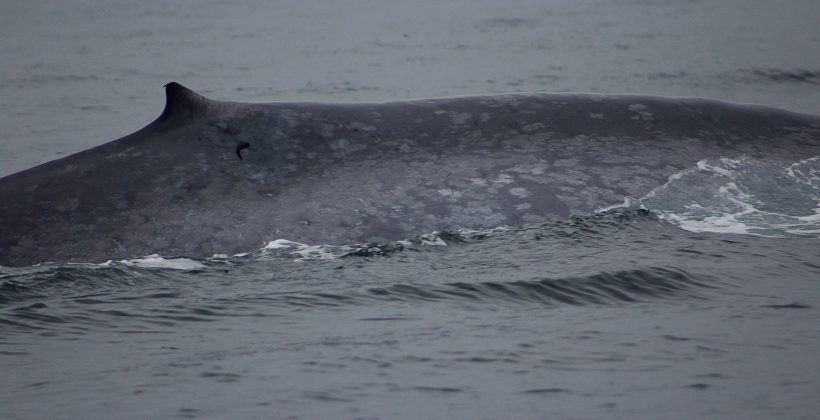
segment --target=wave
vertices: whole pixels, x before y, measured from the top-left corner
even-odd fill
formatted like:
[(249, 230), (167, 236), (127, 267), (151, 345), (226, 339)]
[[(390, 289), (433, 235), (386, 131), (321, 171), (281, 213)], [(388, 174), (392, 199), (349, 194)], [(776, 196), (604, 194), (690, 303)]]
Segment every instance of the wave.
[(617, 231), (636, 231), (645, 228), (645, 223), (659, 224), (664, 222), (656, 215), (644, 208), (638, 208), (631, 204), (626, 209), (618, 206), (586, 215), (573, 215), (565, 219), (548, 223), (524, 225), (515, 227), (503, 226), (487, 229), (461, 229), (436, 231), (407, 238), (403, 240), (377, 243), (342, 245), (312, 245), (281, 239), (273, 241), (256, 251), (232, 256), (215, 256), (216, 259), (237, 260), (276, 258), (283, 258), (298, 261), (329, 260), (362, 257), (388, 256), (400, 252), (411, 250), (415, 251), (432, 250), (438, 247), (465, 245), (491, 238), (501, 238), (523, 232), (531, 233), (534, 240), (540, 240), (552, 237), (567, 237), (592, 240), (611, 235)]
[(752, 81), (760, 81), (774, 83), (807, 84), (814, 85), (820, 85), (820, 71), (800, 68), (792, 69), (764, 68), (750, 68), (748, 69), (740, 69), (732, 74), (736, 80), (747, 82)]
[[(225, 317), (246, 317), (275, 316), (279, 308), (296, 308), (344, 307), (386, 303), (409, 304), (425, 302), (440, 302), (464, 305), (537, 305), (543, 307), (629, 304), (659, 299), (705, 299), (704, 291), (721, 288), (721, 283), (711, 276), (692, 273), (676, 267), (647, 267), (577, 276), (546, 278), (524, 281), (491, 281), (479, 282), (457, 281), (440, 284), (399, 282), (383, 286), (310, 291), (272, 292), (191, 299), (192, 297), (171, 288), (142, 289), (128, 292), (107, 290), (97, 293), (90, 290), (67, 297), (68, 301), (58, 304), (56, 309), (42, 302), (12, 305), (0, 312), (0, 325), (24, 331), (69, 328), (74, 335), (93, 328), (124, 328), (138, 333), (141, 329), (166, 327), (185, 322), (209, 322)], [(118, 277), (133, 278), (138, 276), (120, 272)], [(99, 280), (111, 281), (110, 275), (100, 276)], [(142, 270), (137, 267), (127, 267), (125, 271)], [(28, 293), (28, 298), (42, 298)]]
[(511, 228), (505, 226), (481, 230), (462, 229), (437, 231), (391, 242), (343, 245), (311, 245), (282, 239), (273, 241), (255, 251), (231, 256), (219, 254), (203, 260), (180, 257), (164, 257), (156, 254), (130, 260), (110, 261), (101, 264), (87, 263), (45, 263), (27, 267), (0, 267), (0, 305), (34, 299), (93, 291), (98, 289), (173, 284), (177, 278), (224, 270), (236, 267), (259, 265), (263, 267), (268, 263), (326, 261), (373, 257), (385, 257), (404, 252), (433, 252), (442, 247), (463, 246), (493, 238), (501, 240), (526, 231), (535, 240), (555, 237), (593, 240), (611, 234), (617, 230), (639, 230), (642, 222), (658, 222), (658, 218), (644, 209), (619, 209), (585, 216), (573, 216), (560, 222)]
[[(656, 215), (644, 209), (624, 208), (584, 216), (578, 215), (556, 222), (515, 227), (505, 226), (481, 230), (466, 229), (437, 231), (391, 242), (343, 245), (310, 245), (282, 239), (273, 241), (255, 251), (231, 256), (219, 254), (202, 260), (154, 255), (128, 260), (110, 261), (101, 264), (85, 263), (46, 263), (28, 267), (0, 267), (0, 306), (58, 296), (67, 296), (90, 293), (100, 290), (118, 290), (145, 286), (159, 288), (176, 284), (181, 281), (211, 274), (221, 275), (232, 270), (247, 270), (258, 273), (296, 271), (301, 268), (288, 263), (314, 263), (389, 257), (403, 253), (431, 253), (433, 257), (448, 248), (457, 247), (463, 252), (490, 252), (489, 257), (496, 253), (515, 252), (521, 241), (543, 241), (547, 243), (566, 240), (576, 243), (597, 243), (617, 237), (620, 232), (628, 234), (659, 228), (675, 228), (662, 222)], [(478, 250), (469, 246), (482, 242), (486, 249)]]
[(419, 283), (401, 283), (341, 292), (320, 291), (291, 293), (259, 297), (253, 301), (278, 306), (315, 307), (359, 305), (383, 301), (405, 303), (439, 301), (472, 304), (534, 304), (550, 306), (567, 305), (577, 306), (592, 305), (612, 305), (667, 298), (703, 298), (702, 290), (722, 288), (721, 284), (713, 276), (694, 274), (675, 267), (650, 267), (597, 273), (589, 275), (558, 278), (545, 278), (531, 281), (453, 282), (441, 284)]
[(663, 219), (688, 231), (746, 234), (776, 237), (805, 236), (820, 237), (820, 156), (793, 162), (754, 159), (745, 157), (700, 160), (696, 166), (672, 175), (666, 183), (636, 202), (643, 207), (649, 209)]
[(697, 261), (721, 256), (690, 255), (679, 228), (665, 222), (650, 210), (631, 207), (572, 217), (552, 223), (478, 230), (438, 231), (392, 242), (340, 246), (312, 245), (283, 240), (274, 241), (251, 253), (235, 255), (216, 255), (208, 259), (166, 258), (155, 255), (124, 261), (111, 261), (101, 264), (53, 263), (21, 268), (0, 267), (0, 329), (81, 334), (88, 329), (114, 329), (126, 331), (158, 331), (178, 323), (213, 321), (223, 317), (279, 317), (295, 308), (343, 308), (357, 305), (412, 304), (427, 302), (478, 308), (489, 306), (532, 305), (542, 307), (628, 304), (658, 300), (708, 299), (714, 289), (732, 285), (717, 271)]
[[(116, 262), (109, 261), (103, 264), (79, 263), (50, 263), (21, 268), (0, 267), (0, 306), (23, 301), (86, 293), (104, 289), (130, 288), (145, 285), (160, 286), (173, 283), (176, 277), (174, 272), (179, 271), (196, 273), (206, 266), (193, 260), (172, 258), (166, 259), (156, 255), (132, 260)], [(185, 263), (199, 268), (182, 270)]]
[(702, 288), (718, 288), (716, 280), (708, 276), (695, 275), (678, 268), (655, 267), (641, 269), (623, 270), (612, 272), (602, 272), (586, 276), (559, 278), (547, 278), (530, 281), (468, 283), (469, 282), (455, 282), (442, 285), (410, 285), (402, 284), (385, 287), (368, 289), (366, 293), (369, 297), (381, 300), (415, 301), (420, 300), (460, 300), (474, 302), (531, 302), (554, 305), (560, 304), (571, 305), (601, 305), (634, 302), (649, 298), (690, 297), (700, 297), (696, 290)]

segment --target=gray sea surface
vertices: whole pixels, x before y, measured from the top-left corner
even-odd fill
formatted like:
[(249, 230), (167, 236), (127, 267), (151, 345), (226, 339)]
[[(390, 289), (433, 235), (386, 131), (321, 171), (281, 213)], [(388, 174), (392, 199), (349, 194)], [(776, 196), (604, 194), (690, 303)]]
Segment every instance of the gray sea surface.
[[(787, 163), (728, 156), (684, 170), (661, 189), (601, 211), (546, 224), (503, 226), (483, 231), (425, 231), (399, 242), (342, 246), (276, 241), (244, 255), (218, 255), (202, 260), (153, 256), (97, 264), (47, 263), (29, 267), (0, 267), (0, 419), (219, 418), (670, 418), (818, 418), (820, 398), (820, 157)], [(0, 15), (0, 177), (131, 133), (156, 118), (163, 106), (162, 84), (177, 80), (212, 98), (242, 101), (378, 101), (522, 91), (625, 93), (699, 97), (761, 104), (820, 114), (820, 2), (739, 0), (374, 1), (38, 1), (7, 0)]]

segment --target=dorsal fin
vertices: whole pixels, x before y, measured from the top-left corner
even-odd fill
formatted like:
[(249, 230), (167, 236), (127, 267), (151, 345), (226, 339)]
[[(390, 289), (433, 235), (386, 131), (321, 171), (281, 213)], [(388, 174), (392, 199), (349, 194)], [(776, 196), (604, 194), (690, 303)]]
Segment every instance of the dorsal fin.
[(166, 93), (166, 103), (163, 111), (159, 118), (160, 121), (175, 119), (191, 119), (204, 114), (215, 107), (218, 102), (207, 98), (176, 82), (171, 82), (165, 85)]

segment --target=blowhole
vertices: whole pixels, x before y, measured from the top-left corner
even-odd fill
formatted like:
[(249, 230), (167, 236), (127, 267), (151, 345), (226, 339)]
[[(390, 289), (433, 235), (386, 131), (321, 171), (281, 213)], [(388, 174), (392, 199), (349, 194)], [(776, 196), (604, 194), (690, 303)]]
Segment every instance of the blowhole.
[(246, 149), (250, 149), (250, 144), (246, 142), (242, 142), (237, 145), (236, 150), (236, 154), (240, 160), (243, 160), (242, 151), (242, 150)]

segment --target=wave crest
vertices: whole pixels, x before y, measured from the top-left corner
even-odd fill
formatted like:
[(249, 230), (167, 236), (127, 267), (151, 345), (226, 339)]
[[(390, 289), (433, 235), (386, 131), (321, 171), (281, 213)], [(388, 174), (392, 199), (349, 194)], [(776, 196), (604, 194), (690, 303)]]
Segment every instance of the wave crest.
[(732, 158), (719, 158), (699, 161), (696, 166), (672, 175), (667, 183), (653, 191), (640, 200), (640, 204), (658, 213), (660, 217), (684, 229), (695, 232), (735, 233), (777, 237), (800, 236), (820, 237), (820, 157), (814, 157), (793, 163), (773, 160), (759, 160), (746, 157)]

